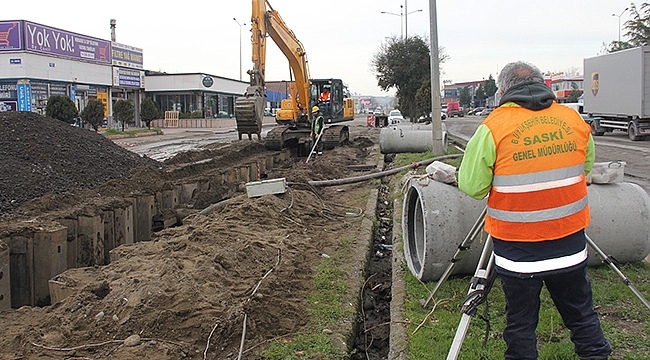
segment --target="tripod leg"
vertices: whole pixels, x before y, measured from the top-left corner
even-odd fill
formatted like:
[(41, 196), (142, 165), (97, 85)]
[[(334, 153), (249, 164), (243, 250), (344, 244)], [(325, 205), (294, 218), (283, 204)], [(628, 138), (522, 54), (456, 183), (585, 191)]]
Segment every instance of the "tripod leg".
[(423, 305), (423, 308), (427, 308), (435, 295), (440, 288), (443, 282), (447, 280), (456, 264), (458, 262), (462, 259), (462, 254), (470, 249), (470, 245), (483, 229), (485, 221), (485, 216), (487, 212), (487, 207), (483, 209), (481, 214), (472, 227), (462, 242), (458, 245), (458, 249), (452, 258), (449, 265), (438, 280), (429, 297)]
[(606, 263), (621, 279), (640, 300), (649, 310), (650, 308), (650, 303), (631, 282), (628, 277), (619, 270), (612, 261), (610, 257), (605, 254), (595, 243), (587, 234), (585, 234), (587, 242), (597, 253), (604, 263)]
[[(482, 291), (487, 288), (488, 292), (491, 285), (488, 285), (493, 275), (494, 259), (494, 254), (491, 248), (491, 236), (488, 236), (484, 247), (474, 276), (472, 279), (467, 298), (463, 306), (463, 313), (458, 327), (455, 334), (450, 350), (446, 359), (451, 360), (457, 359), (469, 326), (471, 319), (475, 314), (476, 308), (488, 294)], [(473, 294), (475, 296), (468, 296)]]

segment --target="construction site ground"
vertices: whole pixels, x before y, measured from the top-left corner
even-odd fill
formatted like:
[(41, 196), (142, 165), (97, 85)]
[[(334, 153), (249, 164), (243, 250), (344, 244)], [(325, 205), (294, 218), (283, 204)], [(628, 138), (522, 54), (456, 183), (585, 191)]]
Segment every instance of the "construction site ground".
[[(288, 339), (307, 330), (310, 305), (308, 300), (317, 266), (325, 259), (346, 259), (350, 287), (345, 295), (351, 316), (345, 321), (325, 330), (339, 346), (346, 349), (351, 341), (366, 258), (368, 253), (379, 181), (324, 187), (308, 186), (307, 181), (337, 179), (359, 175), (347, 165), (366, 164), (375, 171), (382, 161), (377, 142), (379, 129), (360, 126), (350, 130), (350, 144), (329, 151), (306, 164), (304, 159), (289, 161), (262, 174), (270, 178), (286, 178), (290, 186), (286, 194), (247, 198), (244, 183), (235, 189), (215, 187), (196, 195), (181, 226), (169, 228), (154, 234), (152, 240), (118, 248), (120, 258), (107, 265), (67, 270), (62, 276), (78, 281), (80, 290), (57, 304), (0, 311), (0, 359), (233, 359), (238, 357), (245, 316), (247, 326), (243, 359), (259, 359), (258, 351), (273, 339)], [(269, 154), (259, 141), (242, 141), (217, 144), (181, 154), (163, 163), (133, 153), (94, 132), (73, 127), (62, 122), (27, 113), (2, 113), (0, 143), (3, 160), (0, 164), (0, 185), (3, 189), (0, 223), (0, 239), (26, 223), (48, 222), (70, 213), (83, 213), (135, 192), (154, 193), (174, 183), (209, 179), (230, 168)], [(196, 215), (197, 211), (225, 199), (233, 199), (225, 206), (207, 215)], [(217, 159), (212, 167), (184, 166), (207, 158)]]
[[(285, 342), (309, 330), (308, 315), (313, 306), (308, 300), (317, 266), (327, 259), (338, 258), (347, 260), (348, 291), (344, 294), (350, 317), (336, 325), (323, 330), (340, 347), (350, 349), (361, 288), (384, 290), (383, 305), (362, 301), (369, 308), (391, 305), (391, 358), (405, 359), (406, 335), (400, 325), (404, 293), (400, 252), (393, 254), (393, 286), (387, 290), (379, 275), (369, 278), (364, 272), (373, 254), (381, 255), (372, 246), (373, 227), (390, 217), (398, 221), (400, 205), (388, 206), (395, 196), (389, 179), (323, 187), (308, 186), (309, 181), (347, 178), (365, 173), (348, 165), (366, 165), (369, 172), (381, 170), (384, 158), (378, 151), (379, 129), (362, 125), (350, 127), (350, 144), (328, 151), (308, 164), (301, 160), (287, 162), (264, 173), (269, 178), (286, 178), (290, 185), (287, 194), (248, 198), (244, 183), (236, 187), (215, 187), (195, 195), (192, 206), (185, 209), (185, 224), (155, 233), (152, 240), (118, 248), (119, 259), (107, 265), (69, 270), (66, 274), (82, 284), (80, 291), (57, 304), (0, 311), (0, 359), (236, 359), (240, 350), (245, 316), (247, 326), (242, 359), (261, 359), (259, 352), (274, 339)], [(161, 162), (138, 155), (97, 134), (33, 114), (3, 113), (0, 117), (0, 149), (3, 160), (0, 165), (0, 239), (16, 227), (58, 219), (63, 214), (89, 212), (130, 193), (159, 191), (177, 182), (206, 180), (218, 176), (226, 170), (269, 154), (257, 140), (209, 144)], [(628, 159), (634, 180), (648, 191), (647, 164), (644, 156)], [(600, 152), (600, 161), (607, 161), (634, 151), (628, 141), (612, 155)], [(202, 217), (195, 212), (228, 198), (234, 201)], [(389, 352), (387, 340), (368, 356), (371, 360)], [(400, 234), (398, 226), (387, 230), (387, 243)], [(375, 209), (378, 196), (386, 208), (380, 216)], [(211, 158), (210, 167), (186, 166), (203, 162)], [(457, 123), (457, 127), (474, 126), (466, 119)], [(376, 326), (387, 334), (389, 326)], [(448, 130), (455, 124), (447, 121)], [(373, 310), (363, 314), (372, 317)]]

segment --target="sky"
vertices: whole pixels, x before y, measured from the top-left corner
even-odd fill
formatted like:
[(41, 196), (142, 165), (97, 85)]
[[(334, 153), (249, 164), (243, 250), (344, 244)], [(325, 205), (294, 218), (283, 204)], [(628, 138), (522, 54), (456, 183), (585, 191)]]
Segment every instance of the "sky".
[[(432, 26), (437, 25), (438, 44), (449, 58), (441, 66), (440, 80), (453, 83), (475, 81), (497, 76), (501, 68), (509, 62), (521, 60), (534, 64), (544, 72), (578, 71), (582, 74), (583, 59), (602, 53), (603, 45), (618, 39), (619, 30), (630, 17), (626, 9), (632, 2), (628, 0), (332, 0), (323, 1), (302, 0), (268, 0), (302, 44), (307, 54), (311, 78), (341, 78), (353, 94), (377, 96), (394, 95), (394, 88), (385, 91), (378, 87), (376, 76), (371, 65), (372, 59), (389, 37), (418, 36), (430, 43)], [(5, 1), (0, 12), (0, 20), (26, 20), (84, 35), (110, 40), (110, 19), (116, 19), (116, 42), (143, 49), (144, 69), (174, 73), (203, 73), (239, 80), (249, 81), (245, 70), (252, 69), (250, 31), (252, 0), (189, 0), (170, 2), (135, 1), (107, 6), (86, 1), (70, 0), (63, 2), (47, 0), (31, 0), (27, 2)], [(289, 80), (289, 63), (269, 37), (268, 42), (266, 81)], [(430, 4), (435, 4), (436, 21), (430, 21)], [(638, 9), (642, 2), (634, 2)]]

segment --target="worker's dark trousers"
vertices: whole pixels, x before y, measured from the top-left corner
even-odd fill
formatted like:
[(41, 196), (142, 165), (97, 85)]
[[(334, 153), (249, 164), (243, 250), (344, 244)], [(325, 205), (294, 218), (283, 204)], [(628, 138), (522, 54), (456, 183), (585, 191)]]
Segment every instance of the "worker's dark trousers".
[(603, 334), (597, 314), (593, 309), (591, 285), (586, 275), (586, 261), (584, 266), (572, 271), (559, 274), (540, 276), (513, 277), (500, 274), (501, 281), (506, 301), (506, 312), (507, 324), (502, 335), (507, 345), (505, 360), (524, 359), (534, 359), (538, 357), (536, 331), (540, 306), (540, 291), (545, 284), (557, 309), (561, 316), (565, 325), (570, 331), (570, 337), (574, 345), (574, 349), (580, 358), (593, 360), (606, 359), (611, 352), (611, 346)]

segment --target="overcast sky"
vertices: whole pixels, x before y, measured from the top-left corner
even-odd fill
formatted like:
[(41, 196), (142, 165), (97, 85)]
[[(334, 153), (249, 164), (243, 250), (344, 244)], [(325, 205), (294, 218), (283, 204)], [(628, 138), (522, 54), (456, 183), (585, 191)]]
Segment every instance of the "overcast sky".
[[(442, 66), (441, 80), (460, 82), (479, 80), (496, 75), (507, 62), (522, 60), (535, 64), (543, 71), (559, 72), (577, 68), (581, 73), (583, 58), (599, 55), (604, 44), (619, 39), (619, 16), (631, 2), (627, 0), (437, 0), (438, 43), (450, 58)], [(242, 80), (248, 81), (246, 70), (252, 68), (250, 34), (251, 0), (188, 0), (169, 2), (138, 1), (105, 3), (71, 0), (60, 2), (48, 0), (31, 0), (27, 2), (3, 1), (0, 20), (26, 20), (110, 41), (109, 19), (116, 19), (117, 42), (143, 49), (145, 69), (171, 72), (200, 72), (235, 79), (240, 79), (240, 28), (233, 18), (246, 25), (241, 28)], [(430, 0), (268, 0), (306, 49), (311, 78), (342, 78), (353, 93), (378, 96), (393, 94), (379, 89), (371, 64), (372, 57), (389, 36), (418, 35), (430, 43)], [(288, 80), (288, 62), (269, 37), (267, 59), (267, 80)], [(629, 12), (624, 12), (620, 19), (621, 27), (629, 17)], [(405, 15), (400, 6), (404, 6), (410, 14)], [(643, 2), (635, 2), (638, 8)]]

